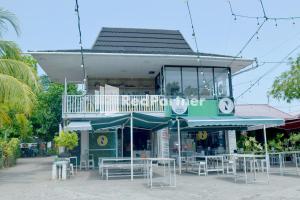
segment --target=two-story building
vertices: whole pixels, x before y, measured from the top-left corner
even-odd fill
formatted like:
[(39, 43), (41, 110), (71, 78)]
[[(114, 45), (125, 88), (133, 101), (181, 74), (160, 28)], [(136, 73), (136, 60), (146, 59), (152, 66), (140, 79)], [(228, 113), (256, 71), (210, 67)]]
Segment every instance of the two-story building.
[[(231, 77), (235, 73), (252, 64), (253, 60), (249, 59), (206, 53), (197, 54), (191, 48), (179, 31), (172, 30), (137, 29), (127, 28), (102, 28), (91, 49), (84, 49), (84, 70), (81, 65), (82, 59), (80, 50), (62, 50), (36, 51), (31, 53), (53, 82), (82, 83), (85, 78), (87, 92), (83, 95), (73, 95), (63, 94), (63, 114), (64, 128), (78, 131), (80, 135), (80, 154), (87, 152), (94, 155), (95, 159), (99, 157), (167, 157), (174, 157), (196, 152), (205, 155), (211, 155), (234, 151), (236, 149), (235, 130), (241, 130), (257, 124), (280, 124), (283, 120), (260, 117), (234, 116), (234, 102)], [(130, 141), (134, 142), (130, 146)]]

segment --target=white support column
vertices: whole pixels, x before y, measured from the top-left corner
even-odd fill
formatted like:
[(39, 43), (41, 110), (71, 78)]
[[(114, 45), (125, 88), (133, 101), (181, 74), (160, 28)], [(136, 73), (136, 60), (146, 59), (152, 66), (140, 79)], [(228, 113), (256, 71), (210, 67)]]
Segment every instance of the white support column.
[(117, 159), (119, 157), (118, 152), (118, 128), (116, 128), (115, 131), (115, 139), (116, 143), (114, 144), (116, 144), (115, 148), (116, 154), (115, 153)]
[(133, 115), (131, 112), (130, 123), (130, 140), (131, 156), (131, 181), (133, 181)]
[(233, 152), (234, 154), (234, 150), (237, 150), (236, 135), (236, 131), (234, 130), (227, 130), (229, 131), (225, 131), (227, 132), (226, 141), (227, 145), (226, 143), (228, 153), (232, 154)]
[(80, 135), (81, 139), (81, 155), (83, 155), (87, 152), (89, 151), (89, 132), (87, 131), (81, 131)]
[(266, 163), (267, 167), (266, 171), (267, 169), (267, 174), (268, 182), (269, 184), (269, 166), (270, 168), (269, 159), (268, 151), (267, 136), (266, 129), (266, 125), (264, 125), (263, 128), (264, 139), (265, 155)]
[(124, 135), (123, 137), (124, 131), (124, 126), (122, 126), (121, 131), (121, 157), (123, 157), (123, 149), (124, 143), (123, 145), (124, 141)]
[(266, 157), (268, 155), (268, 151), (267, 140), (266, 129), (266, 125), (264, 125), (263, 127), (264, 139), (264, 143), (265, 151)]
[(178, 161), (179, 163), (178, 162), (179, 168), (179, 174), (181, 174), (181, 146), (180, 131), (180, 121), (177, 117), (176, 121), (177, 119), (177, 127), (178, 141)]

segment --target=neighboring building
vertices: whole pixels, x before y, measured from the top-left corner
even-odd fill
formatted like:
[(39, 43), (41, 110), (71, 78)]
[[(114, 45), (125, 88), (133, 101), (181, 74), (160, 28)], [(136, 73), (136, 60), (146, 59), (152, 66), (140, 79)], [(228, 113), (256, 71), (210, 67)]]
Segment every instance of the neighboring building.
[(280, 110), (271, 106), (267, 104), (240, 104), (235, 106), (235, 115), (240, 116), (253, 116), (255, 117), (260, 116), (276, 118), (281, 118), (286, 120), (295, 119), (296, 117)]
[[(269, 125), (268, 130), (269, 135), (274, 136), (278, 133), (290, 133), (300, 131), (300, 121), (299, 117), (297, 117), (282, 111), (267, 104), (242, 104), (240, 105), (236, 105), (235, 109), (235, 114), (238, 116), (260, 116), (276, 118), (281, 118), (285, 121), (283, 125), (279, 126)], [(262, 132), (262, 126), (256, 126), (249, 128), (249, 132), (250, 131)]]
[[(35, 51), (31, 53), (53, 82), (81, 83), (86, 78), (87, 95), (63, 95), (63, 119), (65, 128), (72, 130), (77, 130), (81, 133), (80, 146), (81, 155), (88, 151), (96, 157), (128, 157), (130, 153), (130, 128), (133, 124), (134, 156), (163, 157), (177, 156), (180, 149), (183, 153), (196, 152), (203, 154), (215, 154), (233, 151), (236, 147), (235, 142), (235, 130), (246, 130), (247, 127), (259, 124), (281, 124), (283, 119), (258, 117), (242, 117), (234, 116), (234, 101), (232, 91), (231, 75), (252, 64), (253, 60), (222, 55), (202, 53), (198, 54), (194, 52), (179, 31), (171, 30), (137, 29), (123, 28), (103, 28), (99, 34), (92, 48), (84, 50), (85, 71), (81, 66), (81, 57), (80, 50)], [(178, 124), (178, 120), (181, 139), (181, 148), (178, 148)], [(174, 103), (171, 105), (161, 104), (166, 100)], [(191, 100), (198, 100), (195, 106)]]

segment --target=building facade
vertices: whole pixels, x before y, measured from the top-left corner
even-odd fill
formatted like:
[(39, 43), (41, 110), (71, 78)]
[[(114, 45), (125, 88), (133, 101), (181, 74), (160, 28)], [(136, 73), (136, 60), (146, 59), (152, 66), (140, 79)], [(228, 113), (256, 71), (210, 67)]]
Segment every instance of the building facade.
[[(92, 48), (83, 50), (84, 66), (82, 66), (82, 58), (80, 50), (70, 50), (36, 51), (31, 53), (52, 81), (64, 83), (84, 83), (86, 91), (81, 95), (62, 94), (63, 102), (63, 125), (65, 129), (74, 130), (80, 132), (80, 146), (77, 153), (81, 155), (87, 152), (98, 157), (130, 157), (132, 148), (134, 157), (176, 157), (178, 154), (182, 156), (195, 153), (210, 155), (233, 152), (236, 148), (235, 131), (245, 129), (250, 125), (270, 123), (279, 123), (280, 119), (238, 117), (234, 115), (234, 101), (231, 82), (233, 74), (252, 64), (253, 60), (222, 55), (194, 52), (179, 31), (170, 30), (116, 28), (102, 28)], [(133, 138), (133, 147), (129, 144)], [(134, 131), (131, 139), (131, 130)]]

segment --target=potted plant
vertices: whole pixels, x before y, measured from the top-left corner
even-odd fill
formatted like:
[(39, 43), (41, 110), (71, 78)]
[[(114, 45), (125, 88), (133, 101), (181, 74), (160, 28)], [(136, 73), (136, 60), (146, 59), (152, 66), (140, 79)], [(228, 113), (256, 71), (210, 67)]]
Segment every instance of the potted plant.
[(59, 148), (59, 153), (62, 157), (64, 153), (67, 155), (69, 154), (69, 150), (73, 150), (77, 145), (78, 147), (78, 137), (76, 132), (62, 131), (61, 131), (59, 135), (54, 138), (55, 145)]

